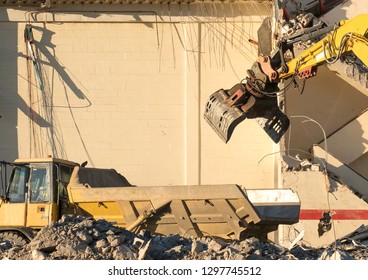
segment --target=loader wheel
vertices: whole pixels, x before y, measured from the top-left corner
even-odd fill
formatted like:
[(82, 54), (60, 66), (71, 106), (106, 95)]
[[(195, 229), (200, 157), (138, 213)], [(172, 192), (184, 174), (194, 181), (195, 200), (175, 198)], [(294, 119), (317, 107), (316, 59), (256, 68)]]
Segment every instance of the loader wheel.
[(15, 245), (18, 246), (23, 246), (27, 244), (29, 242), (27, 238), (25, 238), (21, 233), (15, 232), (11, 232), (0, 232), (0, 241), (1, 239), (9, 241)]

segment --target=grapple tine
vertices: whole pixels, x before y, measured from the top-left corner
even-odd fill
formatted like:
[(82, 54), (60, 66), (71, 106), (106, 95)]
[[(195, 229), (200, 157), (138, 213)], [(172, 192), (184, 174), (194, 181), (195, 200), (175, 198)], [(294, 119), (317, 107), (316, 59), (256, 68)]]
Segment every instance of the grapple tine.
[(278, 108), (276, 108), (273, 110), (268, 112), (265, 116), (256, 118), (256, 122), (259, 124), (272, 140), (276, 143), (278, 143), (289, 127), (290, 122), (288, 117)]

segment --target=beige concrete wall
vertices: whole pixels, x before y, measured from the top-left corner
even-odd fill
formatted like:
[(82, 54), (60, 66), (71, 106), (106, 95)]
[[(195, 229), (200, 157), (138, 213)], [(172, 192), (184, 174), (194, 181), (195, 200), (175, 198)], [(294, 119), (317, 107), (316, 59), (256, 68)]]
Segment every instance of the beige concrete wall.
[[(203, 109), (209, 95), (221, 88), (229, 88), (244, 78), (246, 69), (251, 66), (257, 55), (257, 49), (248, 43), (248, 38), (256, 39), (256, 32), (264, 17), (272, 12), (269, 4), (239, 3), (227, 4), (206, 4), (158, 6), (150, 5), (108, 6), (90, 7), (91, 11), (101, 9), (109, 11), (89, 12), (88, 7), (62, 6), (63, 12), (33, 13), (23, 10), (0, 8), (0, 34), (2, 43), (0, 47), (1, 71), (0, 127), (2, 132), (0, 151), (1, 159), (12, 160), (18, 157), (45, 156), (49, 154), (80, 162), (88, 160), (89, 166), (112, 167), (125, 175), (131, 183), (139, 185), (159, 185), (225, 183), (235, 183), (248, 187), (274, 187), (274, 156), (268, 156), (259, 163), (260, 159), (278, 149), (254, 120), (247, 120), (237, 128), (228, 145), (222, 142), (203, 119)], [(32, 64), (27, 66), (27, 52), (23, 37), (23, 31), (28, 19), (32, 23), (36, 49), (45, 90), (41, 93)]]
[[(333, 134), (327, 139), (328, 148), (328, 152), (339, 158), (339, 160), (346, 164), (349, 164), (356, 160), (368, 151), (368, 147), (367, 143), (368, 135), (367, 131), (368, 129), (368, 112), (364, 112), (364, 113), (344, 126)], [(323, 141), (320, 145), (322, 147), (327, 144)], [(346, 143), (350, 143), (348, 149), (346, 149)]]
[[(344, 164), (344, 162), (340, 161), (338, 157), (336, 157), (331, 153), (325, 151), (324, 149), (317, 145), (313, 146), (313, 154), (315, 157), (315, 163), (321, 165), (321, 170), (326, 166), (331, 175), (340, 181), (340, 183), (346, 185), (355, 192), (360, 197), (366, 201), (368, 201), (368, 182), (364, 175), (358, 172), (358, 170), (353, 168), (349, 165)], [(358, 160), (357, 159), (357, 163), (360, 162), (362, 163), (361, 170), (365, 167), (366, 162)]]

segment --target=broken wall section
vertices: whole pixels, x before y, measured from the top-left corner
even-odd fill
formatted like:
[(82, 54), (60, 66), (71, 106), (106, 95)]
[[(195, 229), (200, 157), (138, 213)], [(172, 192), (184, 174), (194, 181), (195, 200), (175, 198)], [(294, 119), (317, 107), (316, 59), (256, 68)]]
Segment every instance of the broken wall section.
[(283, 187), (292, 189), (297, 192), (301, 199), (301, 206), (299, 222), (290, 226), (280, 226), (279, 233), (280, 244), (286, 247), (290, 246), (295, 239), (315, 247), (332, 244), (337, 239), (353, 231), (362, 225), (367, 223), (368, 217), (368, 210), (367, 203), (358, 196), (346, 186), (330, 178), (326, 177), (324, 172), (318, 171), (285, 171), (283, 174)]
[[(350, 57), (348, 65), (339, 60), (333, 64), (326, 64), (317, 68), (317, 77), (307, 80), (302, 95), (295, 90), (288, 90), (285, 95), (286, 105), (286, 112), (291, 120), (291, 125), (285, 137), (285, 145), (284, 149), (288, 155), (296, 156), (316, 162), (325, 161), (329, 172), (334, 172), (339, 179), (353, 190), (358, 192), (359, 196), (366, 197), (368, 193), (367, 183), (367, 166), (368, 160), (366, 149), (367, 136), (366, 119), (368, 115), (365, 113), (368, 107), (368, 90), (366, 86), (368, 79), (366, 75), (360, 76), (350, 74), (351, 67), (356, 66), (368, 73), (367, 67), (363, 67), (356, 61), (352, 61)], [(332, 26), (337, 24), (342, 20), (351, 19), (360, 14), (367, 13), (366, 2), (359, 0), (349, 0), (338, 3), (328, 12), (322, 15), (314, 13), (318, 20)]]

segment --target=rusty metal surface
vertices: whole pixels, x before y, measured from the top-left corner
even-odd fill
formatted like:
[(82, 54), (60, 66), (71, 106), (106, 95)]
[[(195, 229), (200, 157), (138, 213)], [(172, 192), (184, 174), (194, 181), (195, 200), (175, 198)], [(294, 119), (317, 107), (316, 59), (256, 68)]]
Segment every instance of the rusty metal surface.
[(229, 105), (228, 101), (229, 95), (227, 91), (222, 88), (211, 95), (207, 101), (205, 110), (204, 114), (204, 118), (212, 128), (225, 143), (228, 142), (236, 126), (246, 118), (246, 115), (239, 108)]
[[(228, 142), (236, 126), (246, 118), (249, 118), (249, 111), (257, 103), (256, 95), (252, 95), (247, 84), (240, 83), (235, 85), (230, 89), (221, 89), (212, 94), (207, 101), (204, 114), (204, 117), (211, 127), (220, 137), (226, 144)], [(264, 114), (261, 112), (257, 111), (257, 113)]]
[[(255, 119), (256, 121), (275, 143), (278, 143), (291, 124), (288, 118), (280, 109), (275, 98), (259, 98), (250, 94), (248, 84), (239, 84), (228, 90), (221, 89), (210, 95), (205, 107), (204, 118), (212, 128), (225, 143), (229, 141), (233, 132), (237, 125), (247, 118), (250, 119)], [(240, 86), (245, 87), (244, 94), (243, 95), (237, 94)], [(265, 74), (264, 78), (268, 78)]]
[(290, 121), (288, 117), (277, 107), (272, 107), (270, 111), (265, 111), (266, 113), (265, 115), (257, 118), (256, 117), (256, 121), (263, 129), (275, 143), (278, 143), (289, 127), (290, 123)]

